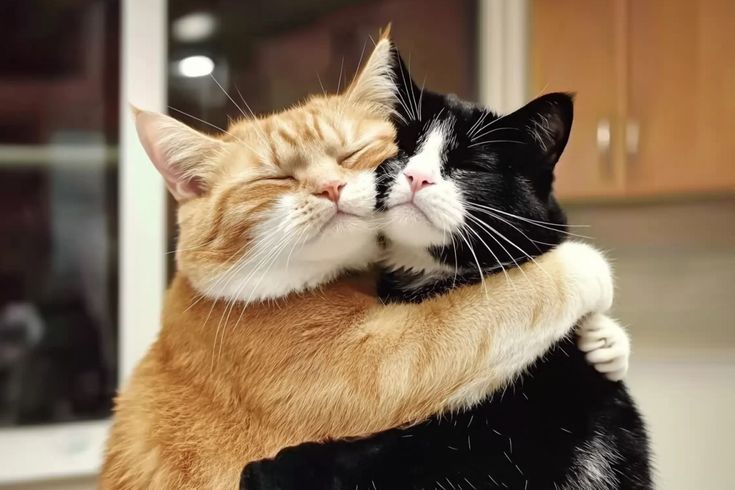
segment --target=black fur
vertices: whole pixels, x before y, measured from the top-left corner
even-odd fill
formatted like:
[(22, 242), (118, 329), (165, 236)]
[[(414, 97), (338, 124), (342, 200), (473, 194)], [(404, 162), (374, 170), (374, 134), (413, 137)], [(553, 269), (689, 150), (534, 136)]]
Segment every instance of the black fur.
[[(281, 451), (274, 459), (249, 464), (242, 474), (241, 487), (249, 490), (324, 489), (461, 489), (499, 488), (526, 489), (651, 489), (648, 441), (643, 422), (623, 383), (609, 382), (587, 363), (572, 338), (560, 341), (514, 385), (463, 413), (443, 414), (415, 426), (387, 431), (363, 439), (304, 444)], [(418, 90), (396, 54), (396, 78), (402, 99), (396, 119), (400, 157), (380, 167), (384, 175), (378, 199), (384, 199), (394, 175), (415, 151), (428, 127), (440, 121), (451, 126), (455, 140), (445, 148), (443, 173), (460, 184), (465, 201), (492, 208), (474, 208), (468, 212), (498, 232), (491, 232), (474, 220), (468, 220), (467, 242), (455, 239), (455, 245), (435, 248), (429, 251), (438, 260), (458, 269), (458, 273), (417, 288), (408, 287), (418, 276), (406, 270), (385, 271), (378, 287), (382, 299), (393, 302), (417, 301), (446, 292), (460, 284), (480, 282), (478, 263), (483, 274), (515, 265), (547, 251), (565, 238), (566, 219), (552, 193), (553, 169), (567, 141), (572, 121), (572, 98), (566, 94), (547, 94), (508, 116), (500, 117), (481, 107), (447, 96)]]

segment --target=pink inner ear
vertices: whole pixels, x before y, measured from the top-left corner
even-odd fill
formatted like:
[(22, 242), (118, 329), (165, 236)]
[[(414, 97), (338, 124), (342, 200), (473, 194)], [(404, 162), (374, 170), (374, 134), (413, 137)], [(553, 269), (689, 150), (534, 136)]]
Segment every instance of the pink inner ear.
[[(200, 196), (205, 190), (205, 183), (201, 178), (185, 179), (182, 172), (176, 168), (176, 162), (171, 161), (165, 150), (160, 143), (166, 135), (165, 131), (176, 131), (176, 127), (181, 124), (165, 115), (146, 111), (134, 110), (136, 129), (141, 143), (150, 159), (165, 181), (167, 187), (177, 201), (182, 202)], [(187, 134), (188, 128), (181, 127), (182, 136)], [(185, 138), (181, 138), (181, 143), (185, 144)]]
[(199, 178), (195, 178), (188, 180), (181, 178), (169, 171), (165, 175), (162, 171), (161, 173), (164, 178), (167, 187), (177, 202), (184, 202), (202, 195), (205, 191), (205, 186), (203, 181)]
[(177, 185), (178, 193), (173, 194), (177, 201), (181, 202), (198, 197), (204, 194), (206, 190), (206, 186), (203, 180), (197, 176), (189, 180), (177, 180)]

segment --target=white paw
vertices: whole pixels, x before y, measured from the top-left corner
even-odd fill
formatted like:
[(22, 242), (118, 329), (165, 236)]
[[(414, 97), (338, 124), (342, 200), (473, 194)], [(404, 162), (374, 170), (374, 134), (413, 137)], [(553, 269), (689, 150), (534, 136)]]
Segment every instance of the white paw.
[(591, 312), (607, 312), (613, 303), (614, 289), (613, 273), (610, 265), (603, 254), (598, 250), (586, 243), (567, 241), (557, 247), (556, 252), (560, 257), (569, 275), (568, 280), (572, 291), (578, 291), (586, 310), (585, 314)]
[(628, 370), (630, 351), (630, 340), (626, 331), (614, 320), (603, 314), (596, 313), (588, 316), (581, 322), (578, 328), (578, 338), (577, 343), (580, 350), (586, 353), (585, 359), (608, 379), (614, 381), (619, 381), (624, 378)]

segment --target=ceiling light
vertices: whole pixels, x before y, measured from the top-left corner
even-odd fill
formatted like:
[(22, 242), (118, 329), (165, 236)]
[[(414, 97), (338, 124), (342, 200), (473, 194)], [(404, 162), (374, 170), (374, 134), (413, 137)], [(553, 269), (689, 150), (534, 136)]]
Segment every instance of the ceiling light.
[(194, 55), (196, 56), (191, 56), (181, 59), (178, 63), (178, 71), (182, 76), (192, 78), (205, 76), (211, 74), (214, 69), (214, 63), (212, 59), (206, 56), (200, 55)]
[(216, 25), (216, 20), (211, 13), (201, 12), (195, 12), (183, 16), (175, 20), (172, 24), (172, 33), (175, 40), (182, 42), (193, 42), (200, 41), (210, 36), (214, 32)]

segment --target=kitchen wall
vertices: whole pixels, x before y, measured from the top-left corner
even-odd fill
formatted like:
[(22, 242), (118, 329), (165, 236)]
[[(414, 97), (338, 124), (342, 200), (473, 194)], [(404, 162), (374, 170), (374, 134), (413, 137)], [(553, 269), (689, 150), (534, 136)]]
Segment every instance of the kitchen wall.
[(669, 490), (716, 489), (735, 488), (735, 474), (730, 467), (735, 436), (735, 329), (733, 314), (735, 294), (735, 199), (709, 199), (665, 203), (642, 202), (623, 205), (578, 205), (571, 208), (570, 220), (575, 223), (592, 225), (583, 232), (595, 238), (591, 242), (607, 251), (614, 264), (617, 280), (615, 315), (627, 325), (632, 338), (633, 353), (628, 382), (649, 426), (655, 458), (657, 488)]

